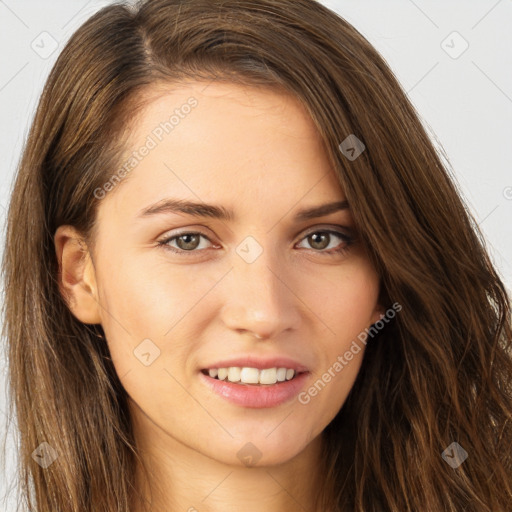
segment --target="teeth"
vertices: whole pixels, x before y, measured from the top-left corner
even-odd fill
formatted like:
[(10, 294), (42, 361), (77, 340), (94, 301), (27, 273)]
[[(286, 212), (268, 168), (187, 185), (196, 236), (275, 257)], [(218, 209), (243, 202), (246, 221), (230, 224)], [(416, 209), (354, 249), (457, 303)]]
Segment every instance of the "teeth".
[(286, 380), (286, 376), (287, 370), (286, 368), (279, 368), (276, 373), (277, 381), (282, 382)]
[[(277, 381), (277, 370), (276, 368), (272, 368), (270, 369), (262, 369), (260, 372), (259, 380), (260, 384), (275, 384)], [(294, 373), (292, 369), (292, 374)]]
[(260, 370), (256, 368), (246, 367), (230, 367), (228, 368), (217, 368), (209, 369), (208, 372), (209, 376), (221, 380), (227, 380), (234, 383), (253, 384), (259, 384), (270, 385), (290, 380), (295, 377), (295, 370), (284, 368), (270, 368)]
[(228, 374), (227, 376), (229, 381), (235, 383), (240, 381), (242, 379), (240, 378), (241, 372), (241, 368), (237, 367), (229, 367), (228, 370)]
[(260, 373), (258, 369), (246, 367), (242, 367), (240, 373), (240, 379), (243, 383), (252, 384), (258, 384), (259, 382), (259, 375)]

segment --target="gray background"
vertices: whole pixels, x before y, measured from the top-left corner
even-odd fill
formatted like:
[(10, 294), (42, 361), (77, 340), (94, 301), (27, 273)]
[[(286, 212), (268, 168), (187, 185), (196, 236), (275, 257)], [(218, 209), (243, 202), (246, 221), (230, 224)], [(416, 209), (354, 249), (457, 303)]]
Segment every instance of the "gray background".
[[(438, 145), (442, 145), (453, 167), (464, 196), (486, 237), (491, 255), (508, 289), (512, 289), (512, 249), (510, 220), (512, 216), (512, 30), (512, 0), (436, 0), (360, 0), (323, 0), (324, 4), (338, 12), (368, 38), (388, 62), (419, 112), (425, 125)], [(33, 0), (0, 0), (0, 222), (3, 229), (11, 182), (37, 101), (50, 69), (69, 36), (93, 13), (111, 2), (96, 0), (37, 1)], [(7, 434), (5, 452), (0, 449), (0, 510), (13, 511), (16, 495), (7, 489), (14, 483), (15, 445), (15, 424)], [(5, 356), (2, 342), (0, 360), (0, 441), (6, 436), (5, 421)]]

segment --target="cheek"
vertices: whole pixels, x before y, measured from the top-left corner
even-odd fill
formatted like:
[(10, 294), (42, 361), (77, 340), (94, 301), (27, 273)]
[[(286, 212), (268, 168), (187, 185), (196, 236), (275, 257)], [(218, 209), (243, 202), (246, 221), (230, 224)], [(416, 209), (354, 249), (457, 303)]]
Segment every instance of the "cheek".
[(359, 310), (348, 307), (338, 312), (338, 317), (329, 319), (330, 327), (336, 333), (324, 339), (322, 363), (312, 379), (309, 387), (305, 389), (298, 401), (307, 407), (312, 407), (321, 418), (321, 423), (328, 424), (340, 410), (352, 388), (362, 365), (366, 346), (359, 336), (368, 325), (367, 320), (369, 314), (368, 310), (366, 315)]
[(299, 398), (299, 402), (306, 407), (311, 407), (322, 419), (321, 423), (329, 423), (339, 411), (353, 386), (361, 367), (366, 346), (361, 335), (372, 323), (372, 317), (377, 305), (379, 286), (378, 276), (367, 262), (358, 261), (357, 264), (345, 267), (328, 283), (318, 280), (315, 293), (309, 295), (315, 302), (314, 307), (319, 313), (322, 325), (328, 329), (322, 338), (322, 349), (321, 364), (310, 385)]
[(328, 282), (324, 281), (321, 287), (317, 287), (313, 296), (315, 301), (315, 310), (328, 328), (336, 342), (337, 349), (342, 350), (346, 344), (356, 337), (374, 322), (372, 318), (377, 306), (379, 291), (379, 280), (372, 268), (365, 264), (348, 267), (334, 279)]
[(344, 358), (345, 351), (335, 355), (324, 368), (324, 372), (315, 376), (311, 383), (299, 397), (299, 403), (303, 404), (307, 407), (312, 407), (316, 409), (316, 414), (320, 414), (322, 418), (321, 423), (327, 425), (335, 416), (343, 405), (347, 397), (353, 386), (359, 372), (363, 358), (364, 351), (364, 347), (356, 354), (352, 354), (352, 359), (349, 361)]
[(130, 332), (135, 331), (138, 336), (152, 334), (162, 336), (172, 325), (175, 319), (186, 307), (187, 297), (194, 294), (194, 287), (191, 272), (174, 271), (168, 266), (153, 263), (146, 266), (141, 258), (130, 257), (129, 255), (120, 259), (117, 265), (105, 267), (99, 272), (101, 284), (101, 299), (106, 311), (104, 316), (107, 323), (112, 324), (113, 316)]
[(127, 254), (117, 265), (105, 266), (98, 270), (102, 322), (111, 350), (112, 357), (120, 375), (141, 364), (136, 355), (150, 352), (151, 368), (170, 368), (186, 358), (189, 353), (194, 350), (197, 342), (191, 334), (189, 330), (200, 330), (201, 322), (206, 320), (197, 316), (199, 303), (216, 283), (215, 276), (190, 272), (182, 265), (173, 267), (164, 263), (145, 265), (140, 258), (131, 258)]
[(182, 380), (181, 370), (193, 347), (189, 342), (190, 338), (185, 330), (190, 323), (190, 316), (196, 292), (186, 285), (186, 277), (171, 276), (168, 267), (165, 273), (163, 266), (144, 267), (138, 260), (127, 258), (114, 267), (104, 272), (101, 279), (102, 322), (114, 366), (124, 388), (130, 397), (145, 410), (151, 410), (158, 406), (162, 397), (171, 397), (174, 402), (183, 404), (187, 403), (187, 392), (179, 384)]

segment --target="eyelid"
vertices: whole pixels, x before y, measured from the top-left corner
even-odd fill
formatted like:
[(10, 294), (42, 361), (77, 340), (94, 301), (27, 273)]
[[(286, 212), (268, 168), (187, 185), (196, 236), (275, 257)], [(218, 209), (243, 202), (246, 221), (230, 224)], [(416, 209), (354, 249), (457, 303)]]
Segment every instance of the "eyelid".
[(354, 231), (352, 227), (346, 226), (337, 225), (321, 224), (322, 225), (317, 225), (307, 229), (300, 232), (302, 237), (308, 236), (309, 234), (322, 231), (341, 231), (346, 230), (346, 236), (354, 236)]
[(210, 229), (205, 226), (187, 226), (180, 228), (172, 229), (163, 233), (162, 235), (157, 238), (157, 241), (166, 240), (170, 238), (178, 237), (184, 234), (198, 234), (210, 240), (215, 237)]

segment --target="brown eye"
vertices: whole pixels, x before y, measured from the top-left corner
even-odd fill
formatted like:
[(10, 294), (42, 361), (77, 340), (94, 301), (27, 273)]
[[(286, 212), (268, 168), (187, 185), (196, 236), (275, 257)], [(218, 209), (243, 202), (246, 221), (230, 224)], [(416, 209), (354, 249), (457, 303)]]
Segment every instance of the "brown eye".
[(201, 238), (211, 243), (206, 235), (198, 232), (186, 232), (166, 238), (158, 242), (158, 246), (163, 246), (164, 248), (176, 253), (181, 253), (183, 254), (187, 252), (192, 253), (198, 253), (202, 250), (209, 247), (200, 247), (201, 243)]
[[(191, 233), (187, 233), (176, 237), (176, 243), (179, 248), (183, 250), (191, 250), (195, 249), (199, 246), (200, 240), (201, 235)], [(179, 242), (183, 241), (183, 243)]]
[(310, 234), (307, 238), (311, 246), (315, 249), (322, 250), (326, 248), (329, 244), (330, 238), (330, 234), (325, 232), (318, 232), (316, 233)]
[[(353, 242), (353, 237), (338, 231), (326, 230), (317, 230), (308, 234), (303, 238), (313, 250), (321, 253), (330, 254), (341, 254), (348, 250)], [(335, 245), (331, 245), (331, 243), (336, 241), (336, 238), (342, 242)], [(332, 246), (327, 249), (330, 245)]]

